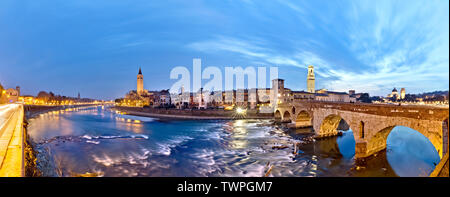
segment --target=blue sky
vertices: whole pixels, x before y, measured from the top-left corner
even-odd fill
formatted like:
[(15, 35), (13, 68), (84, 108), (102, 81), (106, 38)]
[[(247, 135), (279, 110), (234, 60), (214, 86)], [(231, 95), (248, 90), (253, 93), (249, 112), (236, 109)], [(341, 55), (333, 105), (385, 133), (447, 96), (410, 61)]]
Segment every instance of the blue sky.
[(7, 87), (21, 86), (23, 93), (36, 95), (40, 90), (52, 91), (59, 94), (76, 96), (79, 91), (83, 97), (110, 99), (121, 97), (128, 91), (135, 88), (137, 70), (141, 65), (144, 75), (144, 87), (149, 90), (168, 89), (176, 81), (169, 78), (170, 70), (177, 66), (192, 67), (192, 58), (202, 58), (202, 67), (215, 66), (222, 68), (226, 66), (279, 66), (279, 78), (285, 78), (287, 87), (298, 90), (306, 89), (307, 64), (314, 64), (316, 72), (316, 87), (339, 91), (354, 89), (358, 92), (368, 92), (372, 95), (386, 95), (395, 87), (405, 87), (408, 93), (449, 89), (449, 4), (448, 0), (354, 1), (321, 0), (309, 1), (260, 0), (233, 1), (229, 0), (191, 1), (101, 1), (79, 0), (75, 1), (59, 0), (1, 0), (0, 5), (0, 83)]

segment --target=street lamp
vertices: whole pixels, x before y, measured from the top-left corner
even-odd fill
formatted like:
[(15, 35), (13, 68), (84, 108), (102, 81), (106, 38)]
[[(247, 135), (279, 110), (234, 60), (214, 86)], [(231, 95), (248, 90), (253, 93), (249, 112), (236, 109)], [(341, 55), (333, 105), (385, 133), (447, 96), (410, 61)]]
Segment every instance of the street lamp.
[(245, 114), (246, 110), (243, 109), (239, 107), (236, 109), (236, 113), (239, 114)]

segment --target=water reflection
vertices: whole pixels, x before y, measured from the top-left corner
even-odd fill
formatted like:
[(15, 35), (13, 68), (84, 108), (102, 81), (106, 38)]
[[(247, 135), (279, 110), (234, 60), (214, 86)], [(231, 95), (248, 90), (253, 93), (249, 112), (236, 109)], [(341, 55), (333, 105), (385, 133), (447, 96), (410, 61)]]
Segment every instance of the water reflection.
[[(423, 176), (427, 176), (431, 173), (435, 166), (440, 160), (439, 155), (429, 140), (425, 136), (414, 130), (406, 127), (396, 126), (391, 132), (387, 140), (387, 149), (376, 154), (362, 162), (359, 166), (353, 167), (349, 173), (353, 176)], [(323, 142), (319, 142), (320, 149), (327, 153), (328, 153), (337, 158), (341, 155), (343, 157), (340, 161), (346, 163), (349, 161), (354, 161), (355, 147), (355, 142), (353, 133), (351, 130), (343, 131), (343, 136), (335, 137), (339, 151), (337, 151), (335, 145), (329, 141), (334, 141), (331, 139)]]
[(431, 142), (419, 132), (407, 127), (397, 126), (392, 130), (387, 139), (387, 159), (399, 176), (428, 176), (439, 162), (440, 158), (438, 153)]
[(336, 139), (340, 152), (345, 159), (351, 159), (354, 157), (355, 153), (355, 141), (354, 137), (353, 132), (352, 130), (346, 130), (348, 131), (343, 131), (343, 135), (341, 137), (337, 137)]
[(231, 139), (232, 137), (231, 143), (231, 147), (235, 149), (243, 149), (247, 147), (247, 139), (246, 139), (248, 132), (247, 134), (247, 129), (245, 126), (245, 120), (237, 120), (233, 122), (232, 123), (232, 130)]

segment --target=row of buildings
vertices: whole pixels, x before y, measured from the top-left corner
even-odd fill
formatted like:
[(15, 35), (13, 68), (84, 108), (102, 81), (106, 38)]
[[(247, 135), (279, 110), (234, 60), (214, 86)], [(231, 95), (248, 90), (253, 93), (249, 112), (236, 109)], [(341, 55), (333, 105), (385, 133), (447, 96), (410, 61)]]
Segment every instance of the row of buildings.
[(355, 93), (354, 89), (348, 92), (341, 92), (329, 91), (325, 89), (315, 90), (315, 78), (313, 66), (308, 66), (307, 83), (307, 91), (295, 91), (284, 87), (284, 79), (276, 79), (272, 80), (272, 88), (263, 88), (243, 89), (223, 91), (215, 91), (211, 92), (200, 89), (196, 92), (186, 92), (182, 87), (179, 93), (175, 94), (169, 92), (169, 90), (155, 91), (144, 90), (142, 70), (140, 68), (137, 77), (137, 89), (130, 91), (121, 99), (116, 99), (116, 105), (129, 106), (142, 107), (146, 106), (153, 107), (169, 107), (181, 109), (188, 108), (200, 108), (198, 109), (215, 108), (232, 109), (237, 106), (242, 108), (259, 109), (262, 107), (272, 107), (279, 103), (286, 102), (291, 102), (295, 100), (311, 100), (335, 102), (357, 102), (362, 93)]
[(18, 101), (24, 97), (20, 98), (20, 87), (18, 86), (17, 85), (15, 89), (13, 88), (4, 89), (4, 88), (0, 83), (0, 104), (7, 103), (14, 103)]
[(5, 89), (0, 83), (0, 104), (15, 103), (21, 103), (27, 105), (68, 105), (81, 104), (92, 103), (96, 100), (85, 98), (81, 98), (79, 92), (77, 97), (71, 97), (56, 95), (51, 92), (48, 93), (44, 91), (39, 92), (37, 96), (27, 95), (21, 95), (20, 88), (18, 85), (16, 88), (11, 88)]

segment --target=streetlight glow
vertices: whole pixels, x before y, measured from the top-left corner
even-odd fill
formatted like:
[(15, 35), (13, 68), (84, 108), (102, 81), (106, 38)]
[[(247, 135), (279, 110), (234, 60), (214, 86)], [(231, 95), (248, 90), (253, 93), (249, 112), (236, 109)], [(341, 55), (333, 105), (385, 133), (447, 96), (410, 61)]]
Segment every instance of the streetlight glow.
[(243, 114), (247, 111), (239, 107), (236, 109), (236, 113), (239, 114)]

